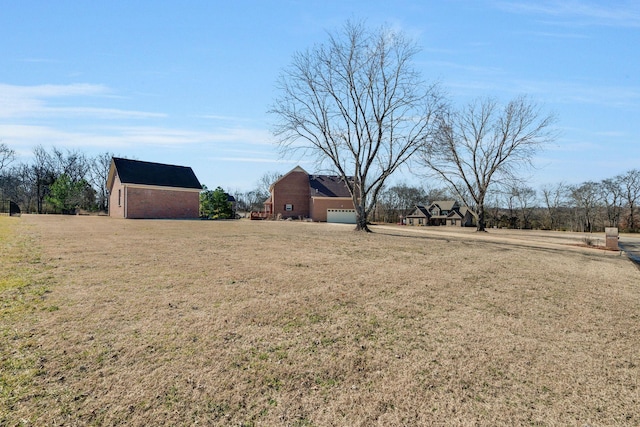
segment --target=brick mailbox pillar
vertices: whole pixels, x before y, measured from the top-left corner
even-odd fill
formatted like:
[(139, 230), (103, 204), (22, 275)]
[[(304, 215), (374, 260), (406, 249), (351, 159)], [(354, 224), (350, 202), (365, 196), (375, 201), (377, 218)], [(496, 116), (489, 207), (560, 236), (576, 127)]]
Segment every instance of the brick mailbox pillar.
[(619, 237), (618, 228), (616, 227), (606, 227), (605, 229), (606, 241), (606, 248), (612, 250), (619, 250), (618, 245), (618, 235)]

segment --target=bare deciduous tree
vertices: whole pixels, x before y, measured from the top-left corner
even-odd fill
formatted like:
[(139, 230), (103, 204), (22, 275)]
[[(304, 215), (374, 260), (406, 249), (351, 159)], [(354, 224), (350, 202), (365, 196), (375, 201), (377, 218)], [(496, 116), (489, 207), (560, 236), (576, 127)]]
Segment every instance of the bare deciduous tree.
[(619, 224), (621, 216), (621, 202), (623, 197), (620, 177), (606, 179), (600, 182), (599, 188), (600, 190), (600, 199), (604, 202), (606, 210), (607, 225), (613, 227), (619, 227)]
[(8, 186), (11, 179), (9, 175), (5, 173), (5, 168), (15, 160), (15, 150), (10, 148), (4, 143), (0, 143), (0, 202), (6, 197), (8, 192), (5, 191), (5, 186)]
[(50, 156), (52, 167), (56, 177), (63, 175), (67, 175), (71, 180), (73, 182), (78, 182), (86, 178), (90, 170), (91, 164), (84, 153), (76, 150), (65, 150), (65, 152), (53, 146)]
[(520, 211), (520, 228), (528, 229), (531, 228), (531, 218), (536, 201), (537, 193), (535, 189), (525, 186), (519, 186), (512, 189), (513, 192)]
[(510, 188), (501, 192), (508, 212), (508, 216), (503, 219), (506, 219), (506, 226), (511, 229), (518, 228), (518, 224), (519, 220), (516, 210), (517, 198), (517, 192), (512, 188)]
[(547, 225), (549, 229), (554, 230), (556, 229), (560, 221), (559, 217), (561, 209), (566, 205), (566, 201), (569, 190), (565, 183), (561, 182), (552, 186), (548, 185), (542, 188), (542, 194), (547, 214), (547, 218), (548, 222)]
[(52, 156), (42, 146), (38, 146), (33, 149), (33, 161), (28, 170), (27, 179), (34, 190), (36, 205), (36, 213), (43, 213), (43, 204), (45, 199), (49, 192), (49, 188), (56, 180), (55, 162)]
[(283, 72), (277, 86), (281, 93), (270, 112), (278, 117), (274, 132), (284, 153), (300, 150), (316, 156), (320, 164), (328, 166), (343, 178), (348, 187), (356, 209), (357, 223), (356, 230), (368, 231), (367, 221), (386, 180), (416, 152), (431, 136), (435, 117), (441, 107), (442, 99), (437, 85), (426, 85), (411, 63), (418, 49), (400, 33), (384, 28), (370, 30), (361, 23), (348, 22), (341, 32), (329, 36), (328, 42), (294, 55), (291, 66)]
[(112, 158), (114, 157), (114, 154), (109, 152), (103, 152), (91, 160), (89, 173), (90, 179), (89, 181), (96, 190), (98, 209), (102, 211), (108, 211), (108, 201), (109, 199), (107, 187), (107, 181)]
[(408, 185), (405, 183), (400, 183), (380, 192), (377, 208), (377, 214), (383, 222), (397, 222), (401, 216), (405, 217), (416, 205), (428, 203), (427, 194), (423, 188)]
[(282, 173), (275, 171), (268, 171), (263, 174), (258, 181), (257, 186), (255, 190), (265, 196), (264, 198), (269, 197), (270, 191), (270, 187), (283, 176)]
[(640, 200), (640, 170), (636, 169), (633, 169), (618, 177), (622, 191), (622, 197), (626, 204), (628, 210), (628, 214), (626, 220), (626, 228), (631, 231), (636, 230), (637, 226), (635, 216), (635, 211)]
[(11, 149), (6, 143), (0, 143), (0, 174), (4, 169), (4, 168), (15, 160), (15, 150)]
[(557, 135), (552, 128), (555, 118), (552, 114), (545, 114), (533, 103), (525, 97), (517, 97), (501, 109), (493, 98), (478, 100), (459, 111), (450, 111), (442, 116), (433, 143), (425, 145), (420, 157), (421, 163), (429, 169), (431, 173), (447, 182), (468, 206), (476, 206), (478, 217), (477, 231), (485, 231), (485, 199), (492, 185), (501, 183), (514, 182), (518, 171), (524, 166), (530, 165), (533, 155), (546, 143), (553, 141)]
[(578, 226), (576, 231), (587, 232), (592, 233), (597, 213), (598, 204), (600, 200), (600, 196), (597, 183), (590, 181), (577, 186), (572, 186), (570, 190), (571, 197), (575, 204), (576, 208), (577, 224)]

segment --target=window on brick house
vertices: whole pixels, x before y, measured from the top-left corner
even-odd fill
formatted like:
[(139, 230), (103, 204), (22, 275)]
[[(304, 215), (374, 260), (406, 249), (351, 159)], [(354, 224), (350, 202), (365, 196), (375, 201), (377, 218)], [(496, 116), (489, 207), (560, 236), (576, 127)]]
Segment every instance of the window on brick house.
[(121, 189), (119, 189), (118, 192), (118, 206), (121, 206)]

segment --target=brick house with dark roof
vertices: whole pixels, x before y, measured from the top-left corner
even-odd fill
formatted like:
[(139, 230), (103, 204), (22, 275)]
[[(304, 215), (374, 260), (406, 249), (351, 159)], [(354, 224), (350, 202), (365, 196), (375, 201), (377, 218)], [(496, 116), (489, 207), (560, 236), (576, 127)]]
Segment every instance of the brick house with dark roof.
[(355, 210), (352, 198), (345, 181), (339, 176), (308, 174), (302, 167), (297, 166), (270, 186), (270, 196), (265, 203), (265, 216), (284, 219), (310, 219), (314, 221), (355, 223)]
[(190, 167), (172, 165), (132, 160), (114, 157), (111, 162), (107, 183), (107, 188), (109, 192), (109, 216), (122, 218), (175, 219), (190, 219), (199, 217), (199, 197), (202, 186)]

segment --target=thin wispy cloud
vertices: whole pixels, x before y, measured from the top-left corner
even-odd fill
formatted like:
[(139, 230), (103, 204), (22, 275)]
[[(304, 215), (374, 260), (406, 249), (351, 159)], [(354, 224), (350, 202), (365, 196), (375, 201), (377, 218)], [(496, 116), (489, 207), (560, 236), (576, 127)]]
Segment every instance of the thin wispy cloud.
[(20, 62), (32, 63), (36, 64), (55, 63), (60, 62), (57, 60), (45, 58), (22, 58), (15, 61)]
[(114, 127), (92, 127), (76, 128), (72, 131), (52, 126), (16, 124), (0, 124), (0, 135), (15, 147), (31, 147), (39, 145), (44, 141), (49, 145), (63, 147), (87, 147), (104, 148), (105, 150), (147, 147), (183, 147), (197, 145), (208, 147), (220, 146), (224, 149), (235, 144), (243, 146), (259, 145), (272, 145), (266, 139), (266, 131), (247, 129), (222, 129), (217, 131), (205, 132), (174, 128), (146, 126)]
[(309, 163), (304, 161), (295, 161), (282, 159), (266, 158), (244, 157), (214, 157), (210, 159), (212, 160), (226, 162), (256, 163), (265, 163), (284, 164), (288, 164)]
[(275, 143), (273, 137), (266, 129), (260, 129), (236, 127), (237, 128), (222, 128), (216, 129), (216, 132), (211, 134), (211, 141), (242, 141), (254, 145), (267, 145), (271, 146)]
[(228, 144), (239, 143), (251, 145), (271, 145), (268, 133), (259, 129), (231, 128), (221, 128), (213, 130), (209, 132), (197, 131), (175, 128), (144, 126), (132, 126), (128, 127), (117, 128), (118, 132), (127, 140), (133, 141), (137, 143), (153, 145), (182, 145), (193, 144), (224, 143)]
[(500, 1), (495, 3), (500, 9), (514, 13), (544, 16), (555, 19), (557, 23), (580, 25), (614, 26), (635, 28), (640, 26), (640, 5), (637, 1), (609, 2), (598, 4), (593, 2), (579, 1), (554, 0), (550, 1), (527, 2), (522, 1), (514, 2), (506, 2)]
[(126, 147), (127, 141), (117, 134), (101, 134), (89, 132), (75, 131), (68, 131), (48, 126), (26, 125), (15, 124), (11, 125), (6, 125), (0, 124), (0, 134), (3, 138), (11, 142), (11, 146), (24, 151), (31, 150), (34, 146), (43, 145), (74, 149), (76, 148), (95, 147), (108, 149)]
[(425, 64), (430, 67), (437, 67), (460, 70), (482, 75), (482, 74), (491, 75), (504, 75), (505, 71), (501, 68), (497, 67), (485, 66), (466, 64), (450, 61), (426, 61)]
[(604, 131), (600, 132), (596, 132), (596, 135), (601, 136), (603, 136), (609, 138), (626, 138), (630, 135), (626, 132), (616, 131)]
[(162, 113), (118, 109), (110, 108), (80, 107), (68, 107), (54, 108), (48, 107), (41, 110), (42, 115), (75, 116), (89, 116), (102, 119), (114, 119), (127, 118), (131, 119), (148, 118), (166, 118), (168, 114)]
[[(39, 118), (62, 117), (91, 117), (103, 119), (128, 118), (132, 119), (147, 118), (159, 118), (166, 117), (166, 114), (122, 109), (78, 106), (81, 100), (96, 97), (110, 97), (114, 96), (109, 88), (103, 85), (89, 84), (53, 85), (20, 86), (4, 84), (0, 84), (0, 118), (26, 118), (35, 117)], [(52, 105), (51, 100), (56, 99), (59, 104), (61, 99), (67, 98), (65, 106)]]
[(44, 98), (59, 97), (82, 96), (91, 96), (104, 95), (110, 93), (110, 89), (103, 85), (97, 84), (92, 84), (80, 83), (65, 85), (57, 85), (49, 84), (30, 86), (23, 86), (4, 84), (0, 83), (0, 93), (4, 96), (16, 98), (26, 97), (27, 98)]
[(625, 108), (637, 109), (640, 101), (640, 87), (637, 88), (625, 86), (602, 85), (600, 86), (589, 83), (582, 84), (573, 82), (561, 81), (544, 81), (522, 80), (514, 80), (512, 87), (523, 93), (528, 93), (543, 96), (551, 102), (562, 104), (574, 103), (583, 104), (596, 105), (609, 108)]
[(250, 150), (238, 148), (238, 149), (222, 147), (218, 148), (218, 152), (222, 153), (226, 153), (231, 156), (234, 155), (250, 155), (261, 156), (268, 155), (272, 154), (272, 151), (258, 150)]
[(638, 110), (640, 103), (640, 87), (619, 86), (611, 85), (597, 85), (590, 82), (581, 83), (573, 81), (551, 80), (527, 80), (514, 78), (510, 79), (505, 76), (496, 79), (491, 76), (482, 78), (476, 74), (473, 79), (450, 80), (447, 85), (452, 94), (469, 98), (491, 94), (495, 96), (502, 94), (508, 97), (524, 94), (528, 94), (546, 103), (559, 104), (573, 104), (597, 106), (604, 108), (612, 108), (632, 110)]
[(203, 115), (196, 116), (196, 117), (210, 120), (219, 122), (234, 123), (246, 123), (255, 121), (255, 119), (245, 117), (229, 116), (213, 114), (207, 114)]
[(589, 39), (590, 37), (584, 34), (575, 33), (559, 32), (528, 32), (523, 34), (541, 38), (552, 39)]

